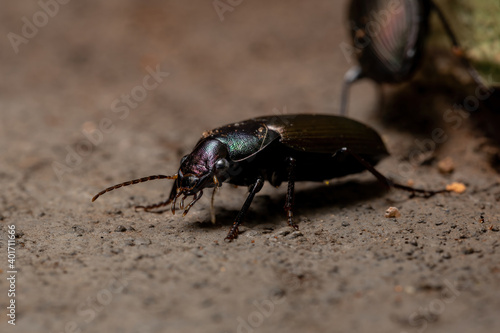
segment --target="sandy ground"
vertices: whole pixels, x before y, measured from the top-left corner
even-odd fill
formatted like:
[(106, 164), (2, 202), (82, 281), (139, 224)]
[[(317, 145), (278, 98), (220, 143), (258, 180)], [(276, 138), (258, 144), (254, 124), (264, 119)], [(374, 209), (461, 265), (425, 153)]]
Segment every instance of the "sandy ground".
[[(187, 216), (134, 212), (133, 205), (157, 202), (169, 195), (170, 181), (159, 181), (119, 190), (91, 203), (90, 198), (104, 187), (141, 176), (176, 173), (180, 158), (191, 150), (203, 131), (238, 120), (275, 113), (335, 113), (338, 108), (341, 78), (350, 65), (339, 47), (347, 39), (344, 1), (244, 1), (223, 14), (222, 22), (210, 1), (74, 1), (61, 5), (52, 17), (42, 15), (37, 1), (9, 2), (1, 7), (0, 159), (0, 287), (0, 332), (473, 332), (494, 332), (500, 326), (500, 210), (500, 178), (491, 161), (495, 149), (469, 118), (454, 112), (452, 120), (443, 121), (443, 113), (475, 91), (473, 87), (457, 93), (450, 87), (414, 85), (405, 88), (414, 93), (390, 100), (397, 112), (378, 112), (377, 88), (370, 82), (361, 82), (351, 91), (350, 116), (368, 123), (381, 132), (392, 155), (377, 166), (380, 171), (403, 183), (413, 179), (415, 186), (436, 189), (455, 181), (465, 183), (468, 191), (423, 199), (396, 190), (386, 191), (368, 174), (358, 174), (326, 184), (297, 184), (296, 217), (301, 232), (290, 232), (283, 215), (284, 187), (275, 189), (267, 185), (254, 201), (239, 239), (231, 244), (222, 241), (246, 196), (246, 189), (224, 186), (216, 198), (217, 224), (210, 224), (210, 197), (202, 199)], [(7, 239), (12, 224), (16, 231), (16, 297), (9, 298)], [(18, 43), (17, 54), (8, 38), (9, 32), (22, 36), (25, 19), (40, 24), (36, 31), (24, 28), (29, 37)], [(448, 156), (454, 161), (455, 171), (447, 175), (439, 173), (437, 163)], [(16, 300), (16, 326), (9, 326), (6, 308), (10, 299)], [(447, 66), (451, 60), (430, 56), (431, 68)], [(392, 205), (400, 209), (400, 218), (384, 218), (384, 211)], [(437, 144), (432, 131), (442, 128)], [(421, 154), (424, 144), (431, 154)], [(92, 133), (91, 142), (84, 133)]]

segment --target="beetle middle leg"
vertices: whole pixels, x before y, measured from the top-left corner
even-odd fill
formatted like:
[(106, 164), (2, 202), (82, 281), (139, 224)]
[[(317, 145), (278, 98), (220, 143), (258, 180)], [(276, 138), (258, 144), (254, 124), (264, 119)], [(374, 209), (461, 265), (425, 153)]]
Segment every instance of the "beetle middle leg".
[(289, 170), (288, 179), (288, 185), (285, 205), (284, 208), (287, 215), (288, 225), (296, 230), (300, 229), (293, 221), (293, 215), (294, 195), (295, 173), (296, 161), (294, 157), (290, 157), (286, 160), (288, 160), (289, 165), (288, 166)]
[(233, 225), (228, 234), (224, 239), (230, 241), (238, 237), (238, 227), (241, 223), (252, 202), (255, 195), (257, 193), (262, 189), (264, 183), (264, 179), (258, 178), (255, 183), (255, 184), (250, 187), (250, 192), (246, 200), (238, 214)]
[(361, 164), (381, 182), (389, 188), (392, 187), (400, 189), (411, 192), (413, 196), (416, 193), (421, 193), (426, 197), (430, 197), (436, 194), (446, 192), (448, 191), (444, 189), (437, 191), (426, 190), (422, 189), (418, 189), (408, 186), (396, 183), (389, 179), (379, 172), (369, 163), (356, 153), (352, 151), (346, 147), (344, 147), (334, 154), (334, 156), (339, 152), (348, 154), (352, 156)]

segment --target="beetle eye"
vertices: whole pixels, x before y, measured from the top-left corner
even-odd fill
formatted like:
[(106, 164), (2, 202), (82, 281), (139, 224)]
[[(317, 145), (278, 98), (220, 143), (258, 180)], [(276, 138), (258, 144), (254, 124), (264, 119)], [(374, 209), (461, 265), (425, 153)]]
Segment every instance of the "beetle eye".
[(215, 163), (215, 167), (217, 170), (226, 169), (229, 167), (229, 162), (225, 159), (220, 159)]
[(181, 158), (180, 165), (181, 165), (185, 162), (189, 155), (186, 155)]

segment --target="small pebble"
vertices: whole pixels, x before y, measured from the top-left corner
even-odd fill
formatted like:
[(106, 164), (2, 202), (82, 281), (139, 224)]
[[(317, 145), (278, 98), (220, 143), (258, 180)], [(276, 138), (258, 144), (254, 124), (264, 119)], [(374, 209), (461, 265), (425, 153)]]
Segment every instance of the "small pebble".
[(345, 221), (343, 221), (342, 224), (343, 227), (346, 227), (350, 225), (350, 223)]
[(281, 230), (276, 233), (277, 236), (282, 236), (282, 237), (286, 236), (291, 233), (291, 228), (287, 228), (282, 230)]
[(399, 212), (398, 208), (394, 207), (389, 207), (386, 211), (384, 216), (387, 218), (394, 218), (401, 217), (401, 213)]
[(438, 162), (438, 169), (440, 173), (445, 174), (451, 174), (455, 169), (454, 163), (452, 159), (453, 158), (447, 157), (446, 158)]
[(295, 231), (293, 232), (285, 238), (292, 239), (294, 239), (300, 237), (304, 236), (303, 235), (303, 233), (299, 231)]
[(121, 225), (119, 225), (119, 227), (118, 225), (114, 231), (117, 232), (125, 232), (127, 230), (125, 226)]
[(442, 253), (441, 257), (444, 259), (449, 259), (451, 258), (451, 254), (448, 252), (444, 252), (446, 253)]
[(475, 252), (473, 248), (464, 248), (462, 251), (462, 253), (466, 255), (473, 254)]
[(466, 186), (462, 183), (454, 182), (454, 183), (447, 185), (446, 188), (447, 191), (452, 192), (458, 193), (460, 194), (465, 192), (466, 190)]
[(141, 239), (136, 239), (134, 243), (137, 245), (149, 245), (151, 244), (151, 240), (149, 239), (143, 238), (139, 238)]
[(133, 238), (128, 238), (130, 239), (125, 239), (124, 242), (124, 244), (129, 246), (133, 246), (135, 245), (134, 240)]

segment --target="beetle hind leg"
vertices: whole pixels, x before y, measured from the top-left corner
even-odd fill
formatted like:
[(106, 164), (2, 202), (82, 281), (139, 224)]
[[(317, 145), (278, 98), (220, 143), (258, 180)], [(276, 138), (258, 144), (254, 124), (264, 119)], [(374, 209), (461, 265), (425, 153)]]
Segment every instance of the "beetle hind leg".
[(435, 191), (415, 188), (408, 186), (396, 183), (386, 177), (375, 169), (371, 164), (366, 161), (360, 156), (346, 147), (345, 147), (341, 149), (340, 148), (339, 152), (346, 153), (352, 156), (361, 164), (371, 173), (383, 184), (389, 188), (396, 188), (407, 191), (412, 193), (412, 197), (417, 193), (421, 194), (425, 197), (430, 197), (436, 194), (441, 193), (447, 192), (446, 189)]

